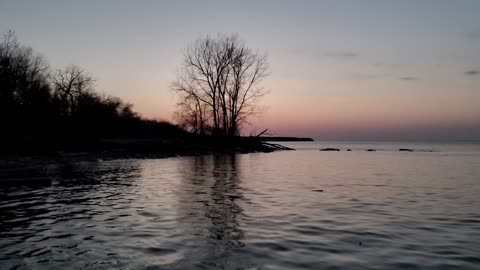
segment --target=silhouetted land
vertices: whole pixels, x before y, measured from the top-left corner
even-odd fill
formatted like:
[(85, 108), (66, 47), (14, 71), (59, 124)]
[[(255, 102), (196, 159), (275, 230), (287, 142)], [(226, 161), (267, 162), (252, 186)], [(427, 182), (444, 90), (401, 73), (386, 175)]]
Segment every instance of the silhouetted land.
[(169, 122), (145, 119), (133, 111), (133, 106), (117, 97), (102, 94), (95, 89), (95, 79), (81, 68), (73, 65), (58, 70), (52, 71), (44, 59), (30, 48), (22, 45), (18, 42), (14, 33), (9, 31), (0, 42), (0, 160), (23, 159), (28, 156), (48, 160), (78, 160), (146, 157), (163, 157), (179, 155), (189, 155), (226, 152), (267, 152), (286, 148), (281, 146), (264, 142), (257, 137), (223, 136), (219, 136), (211, 127), (205, 126), (205, 135), (195, 134)]
[(21, 142), (4, 147), (0, 156), (0, 160), (9, 161), (17, 161), (28, 164), (33, 162), (36, 166), (39, 163), (57, 163), (81, 161), (91, 161), (117, 159), (132, 158), (161, 158), (177, 156), (229, 153), (271, 152), (278, 150), (289, 150), (288, 148), (273, 144), (263, 142), (255, 137), (241, 137), (229, 138), (209, 136), (202, 136), (185, 133), (179, 136), (171, 137), (158, 136), (158, 137), (149, 136), (130, 138), (108, 138), (85, 140), (76, 140), (67, 142), (52, 141), (41, 143), (37, 141)]

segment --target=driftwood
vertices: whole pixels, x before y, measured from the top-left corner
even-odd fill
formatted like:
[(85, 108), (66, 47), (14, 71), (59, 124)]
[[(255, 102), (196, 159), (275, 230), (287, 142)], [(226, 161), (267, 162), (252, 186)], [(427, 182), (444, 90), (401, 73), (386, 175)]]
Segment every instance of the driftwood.
[(256, 135), (256, 137), (259, 137), (268, 131), (268, 128), (264, 130), (263, 131)]
[(270, 147), (276, 150), (296, 150), (292, 148), (291, 148), (278, 144), (262, 142), (263, 145)]

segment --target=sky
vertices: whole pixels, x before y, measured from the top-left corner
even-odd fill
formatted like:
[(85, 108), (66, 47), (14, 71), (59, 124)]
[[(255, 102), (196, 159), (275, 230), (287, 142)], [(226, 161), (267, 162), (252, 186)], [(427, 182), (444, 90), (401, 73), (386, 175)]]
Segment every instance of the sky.
[(238, 33), (250, 48), (268, 53), (270, 74), (262, 84), (270, 93), (261, 100), (262, 114), (251, 121), (245, 133), (257, 133), (268, 127), (271, 135), (288, 136), (306, 136), (322, 140), (480, 140), (480, 1), (468, 0), (393, 0), (274, 1), (105, 1), (99, 0), (69, 1), (47, 1), (0, 0), (0, 34), (14, 29), (21, 43), (30, 46), (45, 57), (53, 70), (72, 64), (81, 66), (96, 78), (96, 88), (101, 92), (119, 97), (134, 104), (135, 110), (146, 117), (173, 121), (176, 98), (168, 86), (175, 78), (182, 61), (182, 52), (191, 42), (206, 35)]

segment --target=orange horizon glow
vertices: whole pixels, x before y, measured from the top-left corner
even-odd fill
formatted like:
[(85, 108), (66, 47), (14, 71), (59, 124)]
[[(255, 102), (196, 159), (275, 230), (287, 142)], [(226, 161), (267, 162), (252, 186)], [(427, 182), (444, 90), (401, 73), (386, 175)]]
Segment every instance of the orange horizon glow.
[(144, 117), (172, 121), (177, 99), (167, 86), (174, 79), (182, 63), (182, 50), (199, 37), (207, 35), (238, 33), (248, 47), (268, 54), (270, 75), (264, 80), (263, 87), (271, 92), (261, 100), (261, 107), (265, 109), (261, 118), (251, 120), (252, 125), (244, 129), (246, 133), (267, 128), (278, 135), (289, 134), (314, 137), (363, 134), (369, 130), (379, 133), (414, 133), (417, 128), (423, 133), (444, 133), (444, 137), (480, 138), (480, 27), (480, 1), (443, 2), (433, 5), (427, 1), (412, 3), (398, 1), (385, 3), (381, 1), (356, 4), (339, 1), (328, 3), (321, 1), (307, 1), (300, 4), (289, 2), (252, 2), (238, 3), (233, 13), (231, 3), (219, 2), (200, 3), (194, 0), (188, 3), (155, 1), (139, 5), (132, 2), (119, 2), (113, 7), (107, 2), (32, 2), (12, 1), (4, 3), (0, 9), (0, 33), (13, 29), (22, 43), (31, 47), (46, 58), (53, 70), (72, 64), (80, 65), (97, 79), (96, 89), (100, 92), (119, 97), (133, 104), (136, 111)]

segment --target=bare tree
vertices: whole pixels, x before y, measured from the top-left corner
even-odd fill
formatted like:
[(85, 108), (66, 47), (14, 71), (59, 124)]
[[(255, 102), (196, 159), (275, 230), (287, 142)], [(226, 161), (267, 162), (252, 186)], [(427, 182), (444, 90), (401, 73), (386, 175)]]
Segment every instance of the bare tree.
[(175, 118), (179, 125), (185, 129), (189, 129), (193, 133), (202, 135), (206, 133), (210, 128), (208, 123), (209, 119), (209, 107), (193, 95), (189, 95), (187, 96), (183, 96), (177, 104), (178, 109), (175, 113)]
[(62, 70), (58, 70), (53, 79), (54, 90), (56, 95), (60, 101), (62, 105), (62, 113), (65, 116), (70, 116), (75, 113), (76, 108), (78, 103), (78, 99), (81, 95), (90, 91), (94, 83), (94, 79), (81, 68), (75, 65), (71, 65), (66, 67)]
[(11, 114), (17, 117), (23, 116), (27, 117), (27, 114), (33, 114), (37, 115), (42, 112), (34, 112), (31, 110), (40, 110), (40, 107), (45, 105), (49, 100), (50, 91), (48, 83), (49, 72), (47, 62), (39, 55), (35, 54), (31, 48), (23, 46), (19, 43), (13, 31), (8, 31), (0, 42), (0, 109), (1, 115)]
[(205, 126), (211, 126), (214, 135), (232, 136), (239, 135), (242, 124), (246, 123), (249, 117), (256, 113), (258, 99), (266, 93), (260, 86), (260, 82), (267, 74), (268, 65), (266, 55), (257, 53), (246, 47), (243, 41), (236, 35), (219, 35), (215, 38), (207, 36), (198, 40), (189, 46), (185, 51), (183, 65), (175, 81), (171, 83), (171, 87), (179, 96), (178, 110), (177, 115), (181, 115), (184, 123), (188, 123), (193, 130), (203, 134), (206, 130)]
[(85, 142), (91, 139), (114, 136), (134, 135), (177, 136), (185, 134), (184, 130), (167, 122), (144, 119), (133, 110), (133, 105), (125, 102), (119, 98), (99, 93), (94, 88), (94, 79), (78, 66), (69, 66), (52, 74), (45, 59), (31, 48), (20, 43), (12, 30), (0, 35), (0, 151), (11, 151), (15, 154), (24, 143), (28, 148), (38, 146), (42, 149), (48, 149), (43, 147), (57, 146), (69, 143)]

